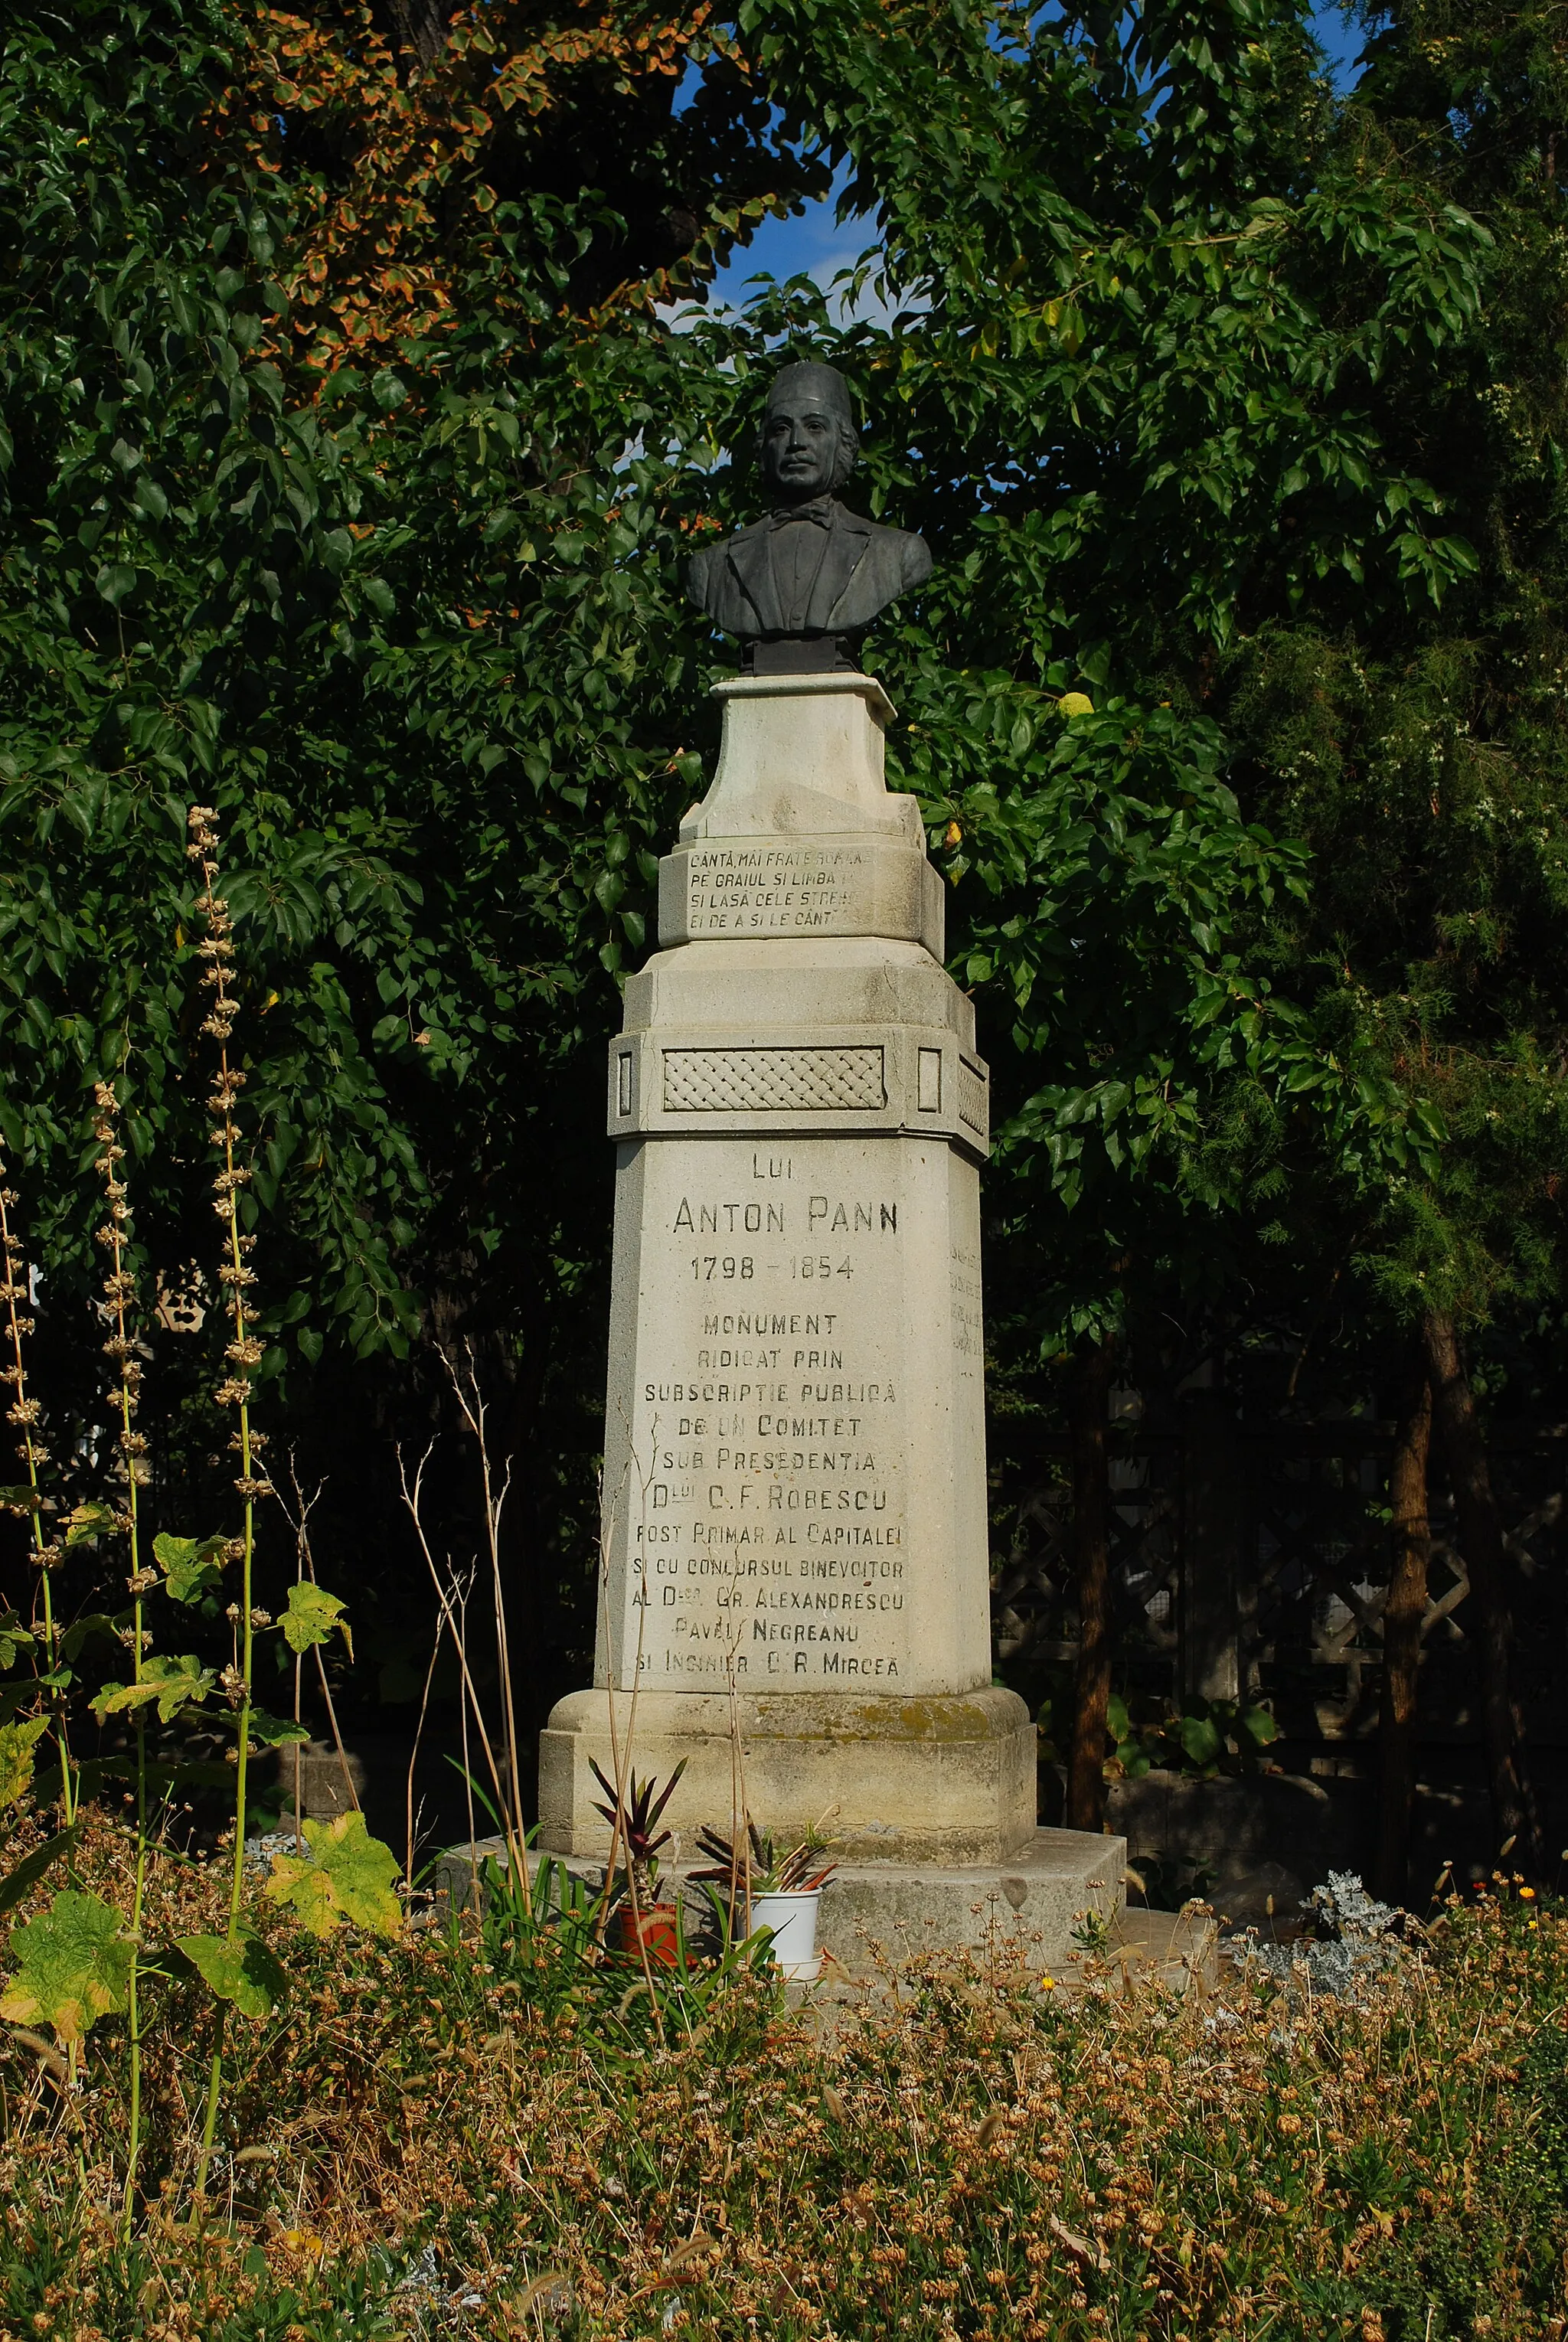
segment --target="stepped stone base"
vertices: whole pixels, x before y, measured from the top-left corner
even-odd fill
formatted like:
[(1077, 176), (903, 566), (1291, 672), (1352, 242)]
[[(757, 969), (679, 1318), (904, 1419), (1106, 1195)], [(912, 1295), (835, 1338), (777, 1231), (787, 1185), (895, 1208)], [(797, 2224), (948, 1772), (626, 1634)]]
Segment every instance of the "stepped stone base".
[(1035, 1828), (1027, 1843), (1000, 1863), (962, 1867), (918, 1864), (844, 1867), (823, 1893), (818, 1940), (850, 1976), (864, 1973), (884, 1960), (900, 1967), (950, 1950), (992, 1952), (1048, 1973), (1064, 1967), (1092, 1917), (1114, 1930), (1123, 1911), (1125, 1842), (1121, 1839), (1054, 1828)]
[[(1036, 1734), (1024, 1703), (1013, 1692), (990, 1685), (968, 1693), (895, 1698), (804, 1693), (727, 1696), (643, 1692), (637, 1698), (631, 1764), (636, 1774), (666, 1779), (683, 1757), (688, 1766), (663, 1817), (688, 1849), (704, 1825), (728, 1837), (738, 1797), (782, 1847), (815, 1828), (833, 1842), (835, 1858), (849, 1864), (913, 1864), (951, 1867), (1006, 1865), (1035, 1842)], [(540, 1845), (546, 1852), (605, 1859), (610, 1828), (594, 1808), (605, 1798), (590, 1768), (593, 1761), (614, 1781), (610, 1696), (603, 1691), (576, 1692), (556, 1705), (540, 1743)], [(631, 1696), (618, 1693), (613, 1713), (624, 1748)]]
[[(1067, 1977), (1096, 1919), (1113, 1942), (1124, 1927), (1124, 1839), (1040, 1827), (1005, 1862), (961, 1867), (930, 1863), (853, 1864), (842, 1867), (823, 1892), (818, 1927), (818, 1947), (830, 1956), (824, 1977), (860, 1977), (884, 1967), (904, 1968), (942, 1954), (966, 1951), (1022, 1962), (1042, 1974)], [(474, 1865), (494, 1858), (504, 1870), (508, 1854), (504, 1838), (494, 1837), (448, 1850), (436, 1867), (439, 1889), (462, 1903), (472, 1896)], [(713, 1918), (705, 1890), (690, 1884), (689, 1872), (701, 1865), (684, 1857), (662, 1873), (662, 1895), (680, 1894), (693, 1936)], [(579, 1856), (554, 1857), (530, 1848), (530, 1876), (552, 1859), (595, 1890), (604, 1881), (603, 1861)]]

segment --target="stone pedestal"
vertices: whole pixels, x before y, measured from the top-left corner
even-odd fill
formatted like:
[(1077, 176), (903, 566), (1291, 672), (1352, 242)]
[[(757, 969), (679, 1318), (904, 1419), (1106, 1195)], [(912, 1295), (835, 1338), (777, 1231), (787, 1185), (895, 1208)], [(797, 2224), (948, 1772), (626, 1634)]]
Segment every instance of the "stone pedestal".
[(685, 1837), (704, 1822), (727, 1832), (741, 1807), (776, 1837), (820, 1826), (850, 1862), (998, 1866), (1035, 1843), (1035, 1735), (1022, 1700), (990, 1683), (978, 1175), (988, 1144), (988, 1083), (967, 1002), (942, 968), (942, 896), (914, 799), (888, 795), (882, 766), (888, 700), (872, 677), (824, 674), (724, 684), (724, 742), (714, 783), (660, 872), (660, 952), (627, 986), (624, 1029), (609, 1054), (609, 1126), (618, 1154), (596, 1686), (559, 1704), (541, 1741), (541, 1845), (579, 1857), (608, 1850), (589, 1761), (662, 1775), (689, 1760), (666, 1818)]

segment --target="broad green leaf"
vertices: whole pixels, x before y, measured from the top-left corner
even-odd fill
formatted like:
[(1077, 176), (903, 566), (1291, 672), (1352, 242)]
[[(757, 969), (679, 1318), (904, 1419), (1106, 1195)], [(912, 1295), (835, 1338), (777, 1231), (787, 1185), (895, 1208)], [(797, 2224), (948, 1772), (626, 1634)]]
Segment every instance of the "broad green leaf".
[(1185, 1756), (1193, 1765), (1205, 1767), (1216, 1764), (1223, 1753), (1223, 1742), (1213, 1722), (1206, 1716), (1183, 1716), (1180, 1720), (1179, 1736)]
[(132, 565), (123, 563), (113, 563), (100, 569), (95, 580), (95, 589), (102, 597), (116, 609), (135, 591), (137, 582), (137, 572)]
[(174, 1599), (182, 1603), (193, 1602), (203, 1592), (220, 1582), (222, 1573), (217, 1564), (226, 1540), (220, 1535), (203, 1539), (182, 1537), (165, 1531), (154, 1539), (154, 1556), (165, 1575), (167, 1591)]
[(351, 1811), (328, 1823), (305, 1819), (303, 1827), (312, 1858), (276, 1855), (265, 1892), (273, 1899), (289, 1907), (310, 1932), (324, 1937), (345, 1920), (375, 1933), (392, 1937), (402, 1929), (404, 1910), (393, 1887), (400, 1868), (391, 1848), (368, 1835), (363, 1814)]
[(15, 1968), (0, 2000), (0, 2017), (19, 2025), (48, 2024), (62, 2043), (78, 2042), (99, 2017), (125, 2010), (134, 1947), (121, 1931), (121, 1916), (97, 1896), (64, 1888), (55, 1895), (46, 1912), (11, 1932), (10, 1947)]
[(103, 1536), (118, 1533), (118, 1526), (115, 1513), (109, 1506), (98, 1502), (84, 1502), (75, 1506), (66, 1517), (65, 1543), (67, 1549), (95, 1541)]
[(146, 1661), (140, 1680), (128, 1685), (104, 1686), (90, 1704), (101, 1722), (110, 1715), (126, 1712), (155, 1703), (160, 1720), (167, 1723), (186, 1707), (203, 1702), (215, 1686), (216, 1676), (193, 1655), (177, 1657), (154, 1656)]
[(290, 1586), (287, 1605), (278, 1622), (290, 1646), (296, 1654), (329, 1640), (335, 1626), (343, 1633), (352, 1658), (352, 1643), (342, 1616), (346, 1606), (340, 1598), (309, 1581), (298, 1580)]
[(31, 1786), (35, 1768), (34, 1746), (48, 1728), (49, 1717), (40, 1716), (19, 1723), (0, 1725), (0, 1808), (20, 1802)]
[(194, 1935), (175, 1938), (176, 1948), (195, 1966), (215, 1997), (233, 2003), (244, 2016), (259, 2019), (269, 2016), (283, 1999), (288, 1984), (285, 1972), (261, 1937), (243, 1927), (234, 1936)]
[(75, 1658), (87, 1642), (96, 1637), (118, 1642), (121, 1630), (128, 1626), (132, 1615), (129, 1611), (118, 1614), (88, 1613), (73, 1621), (60, 1636), (60, 1646), (67, 1658)]
[(309, 1728), (292, 1720), (278, 1718), (258, 1706), (252, 1706), (248, 1716), (248, 1734), (252, 1740), (266, 1746), (280, 1746), (309, 1740)]
[(0, 1485), (0, 1508), (16, 1514), (30, 1514), (40, 1509), (42, 1501), (38, 1493), (28, 1484)]

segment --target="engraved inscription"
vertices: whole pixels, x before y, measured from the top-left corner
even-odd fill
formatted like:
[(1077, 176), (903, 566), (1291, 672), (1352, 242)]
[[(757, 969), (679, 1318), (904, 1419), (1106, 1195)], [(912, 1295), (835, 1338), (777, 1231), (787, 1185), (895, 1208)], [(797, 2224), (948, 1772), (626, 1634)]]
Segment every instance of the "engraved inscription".
[(978, 1251), (954, 1243), (950, 1247), (949, 1277), (952, 1339), (955, 1354), (979, 1361), (984, 1353), (981, 1267)]
[(853, 1045), (845, 1047), (685, 1048), (663, 1050), (664, 1101), (665, 1111), (706, 1112), (760, 1110), (817, 1111), (879, 1110), (886, 1105), (882, 1047)]
[(863, 846), (804, 843), (798, 846), (748, 848), (743, 846), (694, 846), (687, 860), (687, 926), (691, 936), (843, 932), (865, 919), (870, 910), (870, 856)]
[(896, 1692), (909, 1677), (905, 1577), (908, 1504), (902, 1301), (909, 1219), (894, 1160), (874, 1146), (814, 1138), (796, 1151), (722, 1140), (661, 1150), (643, 1206), (650, 1246), (631, 1425), (637, 1488), (628, 1501), (626, 1636), (624, 1674), (653, 1687), (816, 1688), (830, 1684), (868, 1684)]

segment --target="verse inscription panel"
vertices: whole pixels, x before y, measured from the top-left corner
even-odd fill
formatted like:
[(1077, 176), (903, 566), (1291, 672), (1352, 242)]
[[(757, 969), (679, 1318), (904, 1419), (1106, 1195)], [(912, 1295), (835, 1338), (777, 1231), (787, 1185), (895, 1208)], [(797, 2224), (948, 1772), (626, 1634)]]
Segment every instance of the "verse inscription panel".
[(804, 843), (782, 846), (697, 846), (691, 848), (686, 866), (688, 932), (694, 936), (834, 932), (870, 916), (872, 875), (870, 849), (865, 845)]
[(908, 1484), (904, 1267), (910, 1217), (898, 1149), (852, 1139), (794, 1143), (665, 1143), (652, 1148), (644, 1198), (643, 1264), (630, 1428), (636, 1466), (626, 1525), (626, 1667), (652, 1687), (744, 1688), (900, 1687), (907, 1674)]

